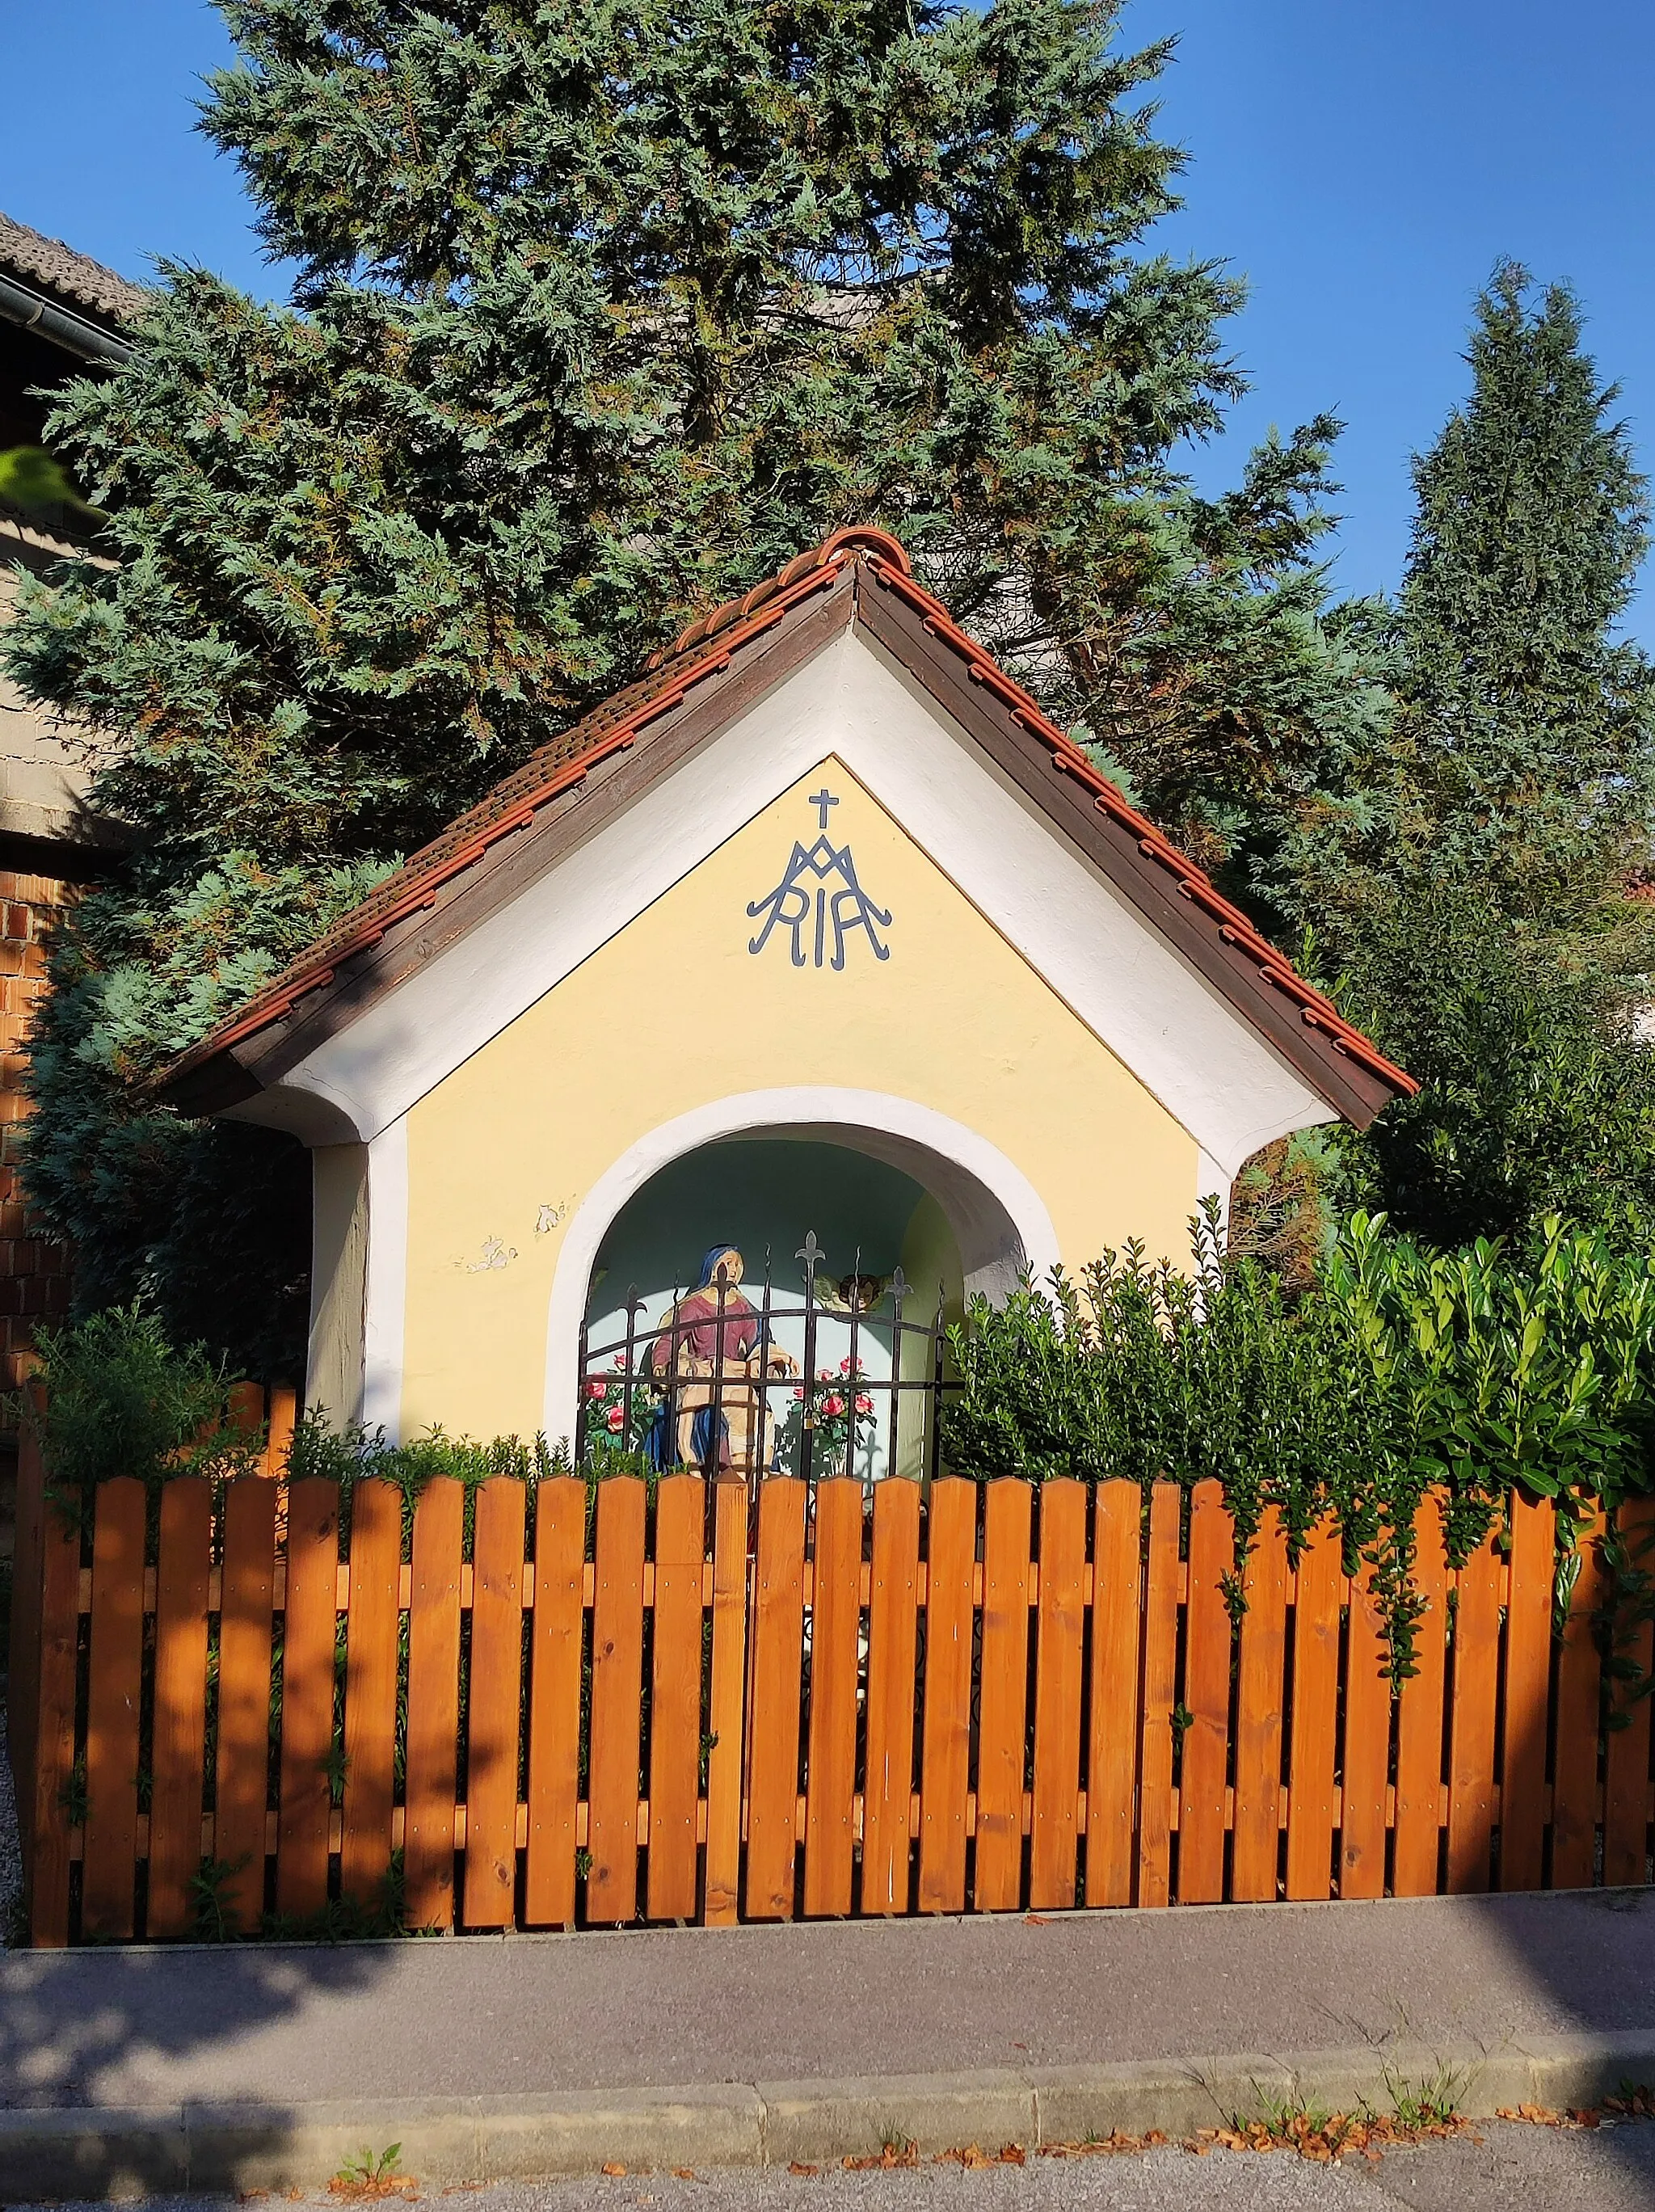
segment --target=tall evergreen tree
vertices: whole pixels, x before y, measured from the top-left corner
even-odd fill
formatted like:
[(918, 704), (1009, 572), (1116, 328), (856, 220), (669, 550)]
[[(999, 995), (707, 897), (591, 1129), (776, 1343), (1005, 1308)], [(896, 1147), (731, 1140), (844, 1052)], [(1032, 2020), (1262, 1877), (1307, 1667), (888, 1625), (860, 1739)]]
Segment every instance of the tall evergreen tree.
[[(1212, 857), (1244, 852), (1223, 811), (1268, 768), (1309, 790), (1371, 708), (1319, 624), (1326, 422), (1264, 451), (1230, 499), (1197, 499), (1172, 459), (1242, 387), (1220, 337), (1238, 289), (1212, 264), (1177, 265), (1145, 246), (1179, 170), (1144, 97), (1171, 51), (1117, 46), (1118, 0), (998, 0), (985, 8), (888, 0), (597, 0), (579, 10), (503, 0), (219, 0), (242, 60), (215, 80), (203, 127), (243, 167), (269, 246), (301, 268), (294, 309), (269, 312), (202, 272), (168, 268), (130, 363), (65, 398), (52, 434), (102, 508), (117, 568), (65, 573), (33, 595), (8, 642), (10, 666), (34, 696), (84, 716), (117, 744), (99, 794), (142, 838), (127, 879), (88, 896), (64, 941), (36, 1067), (30, 1187), (50, 1223), (76, 1243), (82, 1301), (95, 1305), (152, 1279), (176, 1317), (219, 1285), (216, 1335), (263, 1364), (290, 1357), (270, 1291), (213, 1243), (214, 1190), (228, 1180), (265, 1218), (302, 1218), (258, 1135), (194, 1132), (146, 1109), (137, 1085), (374, 877), (569, 718), (625, 680), (689, 612), (743, 588), (842, 521), (895, 527), (955, 607), (1129, 768), (1172, 723), (1191, 764), (1155, 786), (1189, 817), (1206, 789)], [(297, 1250), (286, 1261), (289, 1322), (303, 1290)]]
[(1350, 969), (1355, 1006), (1426, 1087), (1344, 1151), (1361, 1198), (1441, 1243), (1512, 1230), (1554, 1208), (1655, 1229), (1655, 1063), (1633, 1019), (1655, 965), (1651, 905), (1627, 890), (1649, 858), (1655, 771), (1655, 668), (1617, 629), (1649, 544), (1645, 491), (1615, 399), (1583, 348), (1579, 307), (1564, 286), (1537, 295), (1525, 270), (1506, 263), (1478, 300), (1469, 356), (1473, 389), (1413, 471), (1418, 503), (1410, 558), (1391, 634), (1398, 701), (1378, 832), (1315, 888), (1325, 923)]

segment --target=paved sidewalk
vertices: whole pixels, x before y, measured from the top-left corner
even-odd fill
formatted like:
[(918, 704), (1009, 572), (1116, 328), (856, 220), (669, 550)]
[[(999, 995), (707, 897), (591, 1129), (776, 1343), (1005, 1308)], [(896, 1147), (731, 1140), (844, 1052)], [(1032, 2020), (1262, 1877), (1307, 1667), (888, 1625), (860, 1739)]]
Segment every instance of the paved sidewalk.
[(1619, 1891), (1528, 1897), (607, 1933), (361, 1945), (106, 1948), (0, 1956), (0, 2167), (41, 2175), (27, 2194), (70, 2196), (129, 2180), (152, 2187), (314, 2185), (365, 2141), (406, 2142), (413, 2170), (444, 2182), (628, 2166), (779, 2164), (864, 2151), (898, 2136), (931, 2148), (1012, 2140), (1031, 2144), (1161, 2127), (1177, 2136), (1268, 2097), (1345, 2108), (1448, 2068), (1462, 2109), (1595, 2101), (1626, 2078), (1655, 2082), (1655, 1892)]
[(1404, 2044), (1498, 2047), (1525, 2037), (1631, 2032), (1655, 2036), (1655, 1890), (1493, 1898), (611, 1932), (350, 1945), (113, 1948), (0, 1955), (0, 2105), (170, 2102), (194, 2099), (475, 2095), (1083, 2064)]

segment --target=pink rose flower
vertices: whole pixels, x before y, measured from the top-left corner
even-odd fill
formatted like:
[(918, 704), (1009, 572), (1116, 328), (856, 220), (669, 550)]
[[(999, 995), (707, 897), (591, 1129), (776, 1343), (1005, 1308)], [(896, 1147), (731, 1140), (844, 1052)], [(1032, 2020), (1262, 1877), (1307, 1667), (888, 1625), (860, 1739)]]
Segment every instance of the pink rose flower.
[(624, 1424), (624, 1413), (621, 1407), (611, 1407), (609, 1411), (607, 1418), (607, 1425), (611, 1434), (619, 1433)]
[(856, 1409), (858, 1414), (867, 1415), (871, 1414), (874, 1409), (871, 1398), (865, 1395), (858, 1395), (856, 1401)]
[(586, 1385), (586, 1392), (589, 1398), (597, 1399), (603, 1396), (607, 1386), (602, 1379), (594, 1377), (588, 1380)]
[(823, 1416), (829, 1419), (837, 1418), (844, 1413), (845, 1402), (842, 1397), (837, 1394), (833, 1394), (824, 1400), (822, 1408)]

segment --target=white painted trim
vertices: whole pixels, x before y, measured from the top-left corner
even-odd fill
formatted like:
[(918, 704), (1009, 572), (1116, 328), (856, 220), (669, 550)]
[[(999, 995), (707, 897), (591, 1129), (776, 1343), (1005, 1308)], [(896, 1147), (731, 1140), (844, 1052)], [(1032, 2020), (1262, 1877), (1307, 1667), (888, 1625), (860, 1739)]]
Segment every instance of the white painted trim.
[(1300, 1127), (1338, 1118), (1325, 1100), (939, 708), (865, 635), (848, 629), (489, 918), (373, 1005), (239, 1113), (296, 1129), (310, 1142), (373, 1138), (796, 781), (834, 758), (864, 783), (891, 815), (1209, 1155), (1225, 1180), (1264, 1142)]
[(550, 1437), (569, 1432), (579, 1386), (579, 1340), (593, 1268), (603, 1236), (623, 1205), (656, 1174), (679, 1158), (724, 1139), (769, 1133), (840, 1143), (902, 1167), (939, 1200), (960, 1244), (965, 1292), (1003, 1297), (1025, 1268), (1041, 1279), (1060, 1258), (1050, 1212), (1028, 1178), (995, 1146), (966, 1126), (912, 1100), (863, 1090), (792, 1085), (718, 1099), (659, 1126), (629, 1147), (594, 1185), (569, 1223), (560, 1252), (549, 1306), (544, 1426)]
[(367, 1147), (368, 1227), (364, 1346), (363, 1423), (370, 1431), (382, 1425), (388, 1443), (400, 1443), (406, 1302), (409, 1198), (408, 1122), (401, 1116), (373, 1139)]

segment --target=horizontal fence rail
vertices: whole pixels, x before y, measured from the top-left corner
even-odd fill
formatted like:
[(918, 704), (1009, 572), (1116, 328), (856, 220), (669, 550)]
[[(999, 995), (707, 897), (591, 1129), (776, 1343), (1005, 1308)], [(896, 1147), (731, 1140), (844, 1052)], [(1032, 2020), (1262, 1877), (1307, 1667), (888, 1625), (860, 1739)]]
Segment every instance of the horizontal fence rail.
[(1245, 1565), (1246, 1609), (1232, 1606), (1233, 1534), (1219, 1486), (1125, 1483), (913, 1481), (774, 1478), (760, 1485), (678, 1474), (660, 1480), (430, 1481), (412, 1507), (385, 1482), (234, 1480), (106, 1481), (84, 1534), (45, 1504), (22, 1516), (14, 1748), (33, 1942), (304, 1929), (352, 1911), (367, 1925), (479, 1929), (1355, 1897), (1646, 1881), (1652, 1809), (1649, 1699), (1606, 1712), (1627, 1661), (1648, 1669), (1649, 1623), (1616, 1648), (1603, 1633), (1610, 1572), (1595, 1527), (1560, 1638), (1554, 1636), (1554, 1526), (1549, 1503), (1515, 1504), (1507, 1552), (1489, 1542), (1451, 1570), (1434, 1501), (1418, 1514), (1416, 1670), (1393, 1695), (1370, 1576), (1346, 1578), (1334, 1527), (1319, 1527), (1291, 1569), (1284, 1533), (1269, 1513)]

